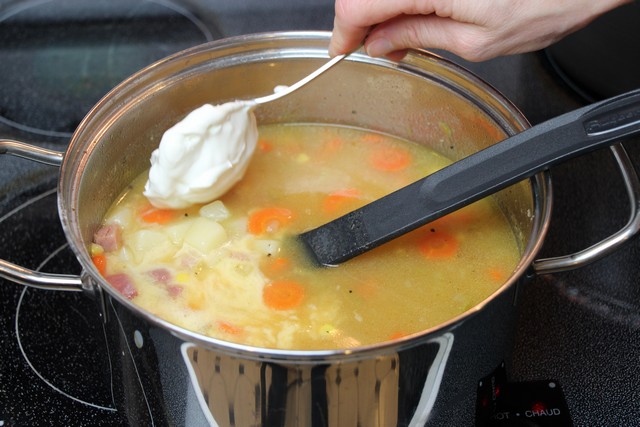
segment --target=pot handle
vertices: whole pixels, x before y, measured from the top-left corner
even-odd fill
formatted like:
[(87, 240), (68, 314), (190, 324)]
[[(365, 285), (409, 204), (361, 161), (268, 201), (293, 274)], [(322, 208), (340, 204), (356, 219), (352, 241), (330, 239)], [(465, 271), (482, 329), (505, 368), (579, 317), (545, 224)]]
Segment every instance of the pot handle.
[[(44, 273), (28, 269), (4, 260), (0, 259), (0, 277), (4, 278), (23, 285), (46, 290), (83, 291), (83, 283), (80, 276), (57, 274)], [(59, 167), (63, 159), (63, 153), (54, 150), (50, 150), (12, 140), (0, 139), (0, 154), (8, 154), (42, 163)]]
[(626, 225), (619, 231), (588, 248), (570, 255), (543, 259), (534, 261), (532, 266), (535, 274), (540, 275), (572, 270), (594, 262), (610, 254), (629, 241), (640, 229), (640, 180), (626, 151), (620, 143), (610, 147), (619, 166), (630, 203), (630, 216)]

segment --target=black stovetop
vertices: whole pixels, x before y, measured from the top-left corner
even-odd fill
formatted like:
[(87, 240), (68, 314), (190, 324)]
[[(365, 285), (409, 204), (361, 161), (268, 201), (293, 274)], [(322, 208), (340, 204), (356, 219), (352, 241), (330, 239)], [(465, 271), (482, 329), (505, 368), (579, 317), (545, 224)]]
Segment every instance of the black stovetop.
[[(330, 30), (333, 18), (333, 0), (294, 2), (283, 0), (230, 2), (211, 0), (58, 0), (16, 1), (0, 0), (0, 136), (63, 151), (75, 126), (104, 93), (129, 74), (162, 57), (192, 45), (227, 36), (275, 30)], [(512, 381), (554, 380), (561, 384), (574, 425), (638, 425), (640, 417), (640, 395), (637, 378), (640, 371), (640, 241), (636, 240), (605, 259), (578, 270), (535, 278), (524, 290), (513, 362), (507, 374)], [(103, 374), (109, 370), (101, 323), (95, 312), (94, 302), (79, 294), (38, 290), (0, 279), (0, 426), (51, 425), (87, 426), (127, 424), (113, 404), (110, 385)], [(69, 249), (58, 221), (55, 198), (58, 169), (11, 157), (1, 157), (0, 173), (0, 258), (40, 271), (78, 274), (80, 269)], [(553, 169), (554, 214), (541, 256), (565, 255), (591, 245), (625, 225), (629, 209), (623, 184), (608, 148), (568, 162)], [(561, 79), (544, 51), (471, 64), (453, 57), (506, 95), (534, 124), (582, 105), (585, 101)], [(640, 165), (640, 145), (628, 142), (626, 146), (635, 165)]]

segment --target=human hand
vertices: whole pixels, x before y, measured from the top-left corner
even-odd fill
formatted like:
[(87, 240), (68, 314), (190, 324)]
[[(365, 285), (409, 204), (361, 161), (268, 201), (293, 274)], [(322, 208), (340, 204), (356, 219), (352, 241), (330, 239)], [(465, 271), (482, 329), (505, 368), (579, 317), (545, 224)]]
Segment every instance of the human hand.
[(370, 56), (385, 56), (395, 59), (402, 59), (407, 48), (431, 48), (447, 50), (471, 61), (480, 61), (499, 56), (533, 51), (544, 48), (586, 25), (600, 15), (629, 1), (623, 0), (421, 0), (336, 0), (334, 27), (329, 50), (332, 56), (352, 51), (364, 42), (364, 49)]

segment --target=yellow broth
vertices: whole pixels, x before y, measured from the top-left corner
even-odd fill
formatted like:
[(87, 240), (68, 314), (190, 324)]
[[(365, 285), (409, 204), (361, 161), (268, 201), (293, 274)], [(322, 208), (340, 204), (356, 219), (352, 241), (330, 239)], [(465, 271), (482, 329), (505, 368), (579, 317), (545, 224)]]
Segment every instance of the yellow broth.
[(484, 199), (337, 267), (315, 267), (290, 243), (295, 235), (322, 224), (450, 164), (449, 160), (424, 146), (384, 135), (347, 127), (302, 124), (261, 126), (258, 148), (244, 179), (218, 201), (181, 210), (167, 211), (152, 208), (142, 193), (147, 173), (142, 174), (115, 202), (102, 224), (118, 236), (115, 246), (97, 236), (91, 250), (94, 261), (109, 283), (142, 308), (181, 327), (221, 339), (260, 347), (303, 350), (343, 348), (382, 342), (430, 328), (459, 315), (488, 297), (509, 277), (521, 256), (510, 225), (491, 198)]

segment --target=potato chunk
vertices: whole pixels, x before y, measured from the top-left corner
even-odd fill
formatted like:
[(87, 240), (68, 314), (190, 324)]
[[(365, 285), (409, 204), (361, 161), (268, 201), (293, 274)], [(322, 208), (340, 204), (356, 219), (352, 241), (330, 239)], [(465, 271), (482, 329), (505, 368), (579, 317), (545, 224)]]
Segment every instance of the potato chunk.
[(199, 251), (203, 254), (207, 254), (223, 245), (228, 239), (224, 227), (217, 222), (207, 218), (201, 217), (195, 219), (192, 224), (186, 232), (184, 239), (184, 243)]

